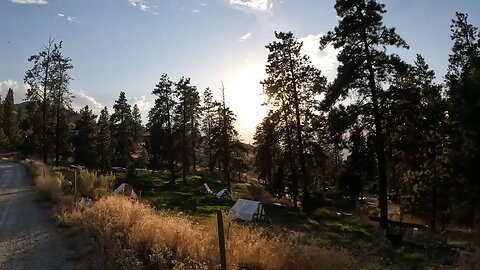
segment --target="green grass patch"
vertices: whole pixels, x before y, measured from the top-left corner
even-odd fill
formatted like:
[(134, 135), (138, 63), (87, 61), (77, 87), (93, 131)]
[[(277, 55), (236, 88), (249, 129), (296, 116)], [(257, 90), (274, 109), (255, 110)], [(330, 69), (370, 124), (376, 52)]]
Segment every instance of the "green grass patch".
[[(183, 183), (181, 178), (177, 178), (174, 184), (169, 183), (169, 175), (160, 173), (147, 173), (138, 174), (134, 179), (127, 180), (124, 178), (120, 179), (119, 182), (126, 181), (133, 185), (136, 191), (142, 195), (142, 198), (149, 200), (156, 208), (171, 209), (190, 213), (188, 214), (205, 216), (211, 214), (218, 210), (228, 211), (233, 205), (234, 201), (226, 199), (219, 199), (215, 197), (215, 193), (226, 187), (223, 183), (198, 176), (187, 176), (187, 183)], [(214, 194), (208, 194), (203, 184), (208, 184)]]

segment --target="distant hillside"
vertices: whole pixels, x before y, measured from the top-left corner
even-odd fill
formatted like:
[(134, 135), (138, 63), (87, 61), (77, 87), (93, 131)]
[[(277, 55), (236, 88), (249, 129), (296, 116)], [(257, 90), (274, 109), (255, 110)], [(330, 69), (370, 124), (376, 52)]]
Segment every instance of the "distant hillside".
[[(29, 101), (28, 101), (17, 104), (14, 104), (14, 110), (17, 112), (21, 115), (21, 120), (22, 120), (26, 117), (27, 113), (27, 108), (29, 104)], [(72, 110), (68, 110), (67, 112), (66, 110), (67, 118), (74, 122), (81, 117), (80, 116), (80, 115), (76, 112)]]

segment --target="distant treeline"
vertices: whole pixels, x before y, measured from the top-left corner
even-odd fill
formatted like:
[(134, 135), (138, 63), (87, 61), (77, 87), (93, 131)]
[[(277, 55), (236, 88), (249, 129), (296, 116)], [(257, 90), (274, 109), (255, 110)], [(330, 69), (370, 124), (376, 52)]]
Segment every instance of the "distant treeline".
[(0, 151), (19, 151), (28, 155), (37, 154), (41, 155), (45, 163), (54, 162), (56, 166), (73, 163), (104, 172), (109, 171), (111, 167), (138, 168), (164, 169), (169, 171), (172, 184), (180, 172), (184, 183), (188, 174), (196, 172), (199, 162), (210, 174), (222, 178), (230, 190), (230, 177), (234, 172), (239, 173), (246, 171), (245, 157), (248, 147), (240, 141), (234, 127), (235, 115), (226, 104), (223, 84), (221, 90), (221, 100), (215, 100), (210, 89), (205, 89), (201, 98), (196, 86), (191, 85), (189, 78), (183, 77), (175, 83), (170, 80), (167, 74), (163, 74), (152, 92), (156, 97), (155, 104), (149, 113), (147, 125), (143, 127), (139, 108), (136, 104), (132, 107), (128, 102), (124, 92), (120, 92), (119, 98), (115, 101), (111, 116), (106, 106), (97, 117), (87, 105), (78, 114), (72, 111), (71, 105), (72, 95), (69, 89), (71, 78), (68, 73), (73, 67), (70, 59), (62, 54), (62, 42), (56, 43), (51, 39), (41, 52), (28, 58), (33, 67), (25, 73), (25, 81), (30, 87), (27, 92), (25, 108), (15, 111), (13, 101), (13, 90), (9, 89), (6, 97), (0, 107)]

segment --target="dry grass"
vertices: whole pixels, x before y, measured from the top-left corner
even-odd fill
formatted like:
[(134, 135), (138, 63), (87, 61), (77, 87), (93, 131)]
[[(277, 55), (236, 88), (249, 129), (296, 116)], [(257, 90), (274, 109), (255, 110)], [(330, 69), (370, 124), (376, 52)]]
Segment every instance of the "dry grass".
[[(146, 204), (131, 201), (127, 198), (119, 196), (108, 196), (81, 211), (75, 211), (62, 216), (64, 222), (81, 223), (88, 232), (95, 237), (105, 252), (107, 257), (117, 265), (130, 269), (140, 269), (144, 266), (153, 267), (157, 269), (214, 269), (218, 267), (218, 242), (215, 222), (212, 220), (200, 223), (192, 221), (184, 216), (167, 212), (156, 212)], [(307, 243), (297, 244), (295, 238), (287, 234), (272, 233), (264, 229), (236, 225), (229, 229), (229, 233), (227, 241), (227, 259), (231, 269), (343, 269), (352, 267), (354, 260), (348, 255), (341, 251), (323, 248)]]
[(90, 198), (97, 199), (111, 193), (112, 188), (115, 181), (115, 174), (101, 175), (94, 171), (80, 170), (78, 174), (77, 185), (78, 185), (78, 189), (81, 195), (85, 196)]
[(37, 188), (39, 192), (41, 199), (46, 199), (56, 201), (61, 193), (62, 183), (64, 179), (63, 175), (58, 172), (52, 172), (50, 167), (41, 162), (33, 160), (27, 160), (22, 163), (28, 168), (29, 172), (32, 177)]
[(461, 252), (456, 267), (456, 269), (463, 270), (469, 270), (480, 269), (480, 249), (478, 249), (471, 252), (467, 252), (465, 251)]

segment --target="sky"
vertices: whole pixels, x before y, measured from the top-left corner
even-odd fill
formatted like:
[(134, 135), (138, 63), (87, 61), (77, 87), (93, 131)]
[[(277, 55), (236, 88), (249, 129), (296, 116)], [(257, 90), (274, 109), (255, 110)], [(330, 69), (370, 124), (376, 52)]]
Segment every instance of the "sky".
[[(139, 105), (144, 121), (155, 99), (151, 92), (163, 73), (167, 73), (173, 81), (177, 81), (183, 76), (191, 78), (192, 84), (197, 86), (201, 93), (208, 86), (219, 97), (221, 82), (225, 85), (227, 102), (237, 116), (236, 127), (244, 142), (251, 143), (256, 126), (266, 114), (260, 81), (266, 77), (265, 68), (268, 52), (265, 46), (274, 40), (274, 31), (291, 31), (304, 43), (304, 52), (330, 81), (334, 78), (337, 65), (335, 48), (328, 47), (323, 51), (318, 50), (318, 41), (321, 36), (336, 26), (338, 21), (334, 8), (335, 0), (0, 0), (0, 95), (4, 96), (8, 88), (14, 88), (16, 102), (23, 101), (27, 87), (23, 82), (25, 71), (32, 67), (27, 60), (30, 55), (38, 53), (51, 37), (63, 42), (63, 53), (72, 59), (74, 67), (70, 73), (73, 78), (70, 87), (75, 96), (72, 105), (77, 110), (87, 105), (97, 113), (105, 106), (111, 107), (121, 91), (125, 91), (130, 103)], [(437, 75), (438, 81), (442, 82), (447, 69), (451, 44), (449, 27), (456, 11), (468, 13), (470, 23), (480, 27), (480, 0), (379, 0), (386, 5), (385, 24), (390, 27), (394, 27), (410, 46), (410, 50), (394, 51), (412, 64), (417, 53), (421, 53)]]

